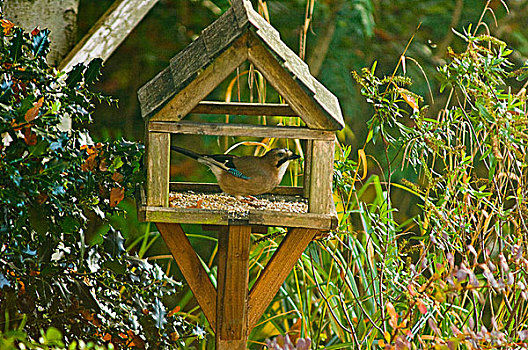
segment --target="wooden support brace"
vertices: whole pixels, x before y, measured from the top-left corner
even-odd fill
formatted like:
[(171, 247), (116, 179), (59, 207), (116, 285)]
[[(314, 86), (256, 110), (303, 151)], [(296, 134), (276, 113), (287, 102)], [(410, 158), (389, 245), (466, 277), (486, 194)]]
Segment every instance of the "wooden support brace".
[(168, 207), (169, 179), (169, 170), (170, 156), (169, 152), (170, 146), (170, 134), (166, 133), (158, 133), (150, 132), (147, 137), (147, 154), (146, 158), (147, 166), (147, 206), (164, 207)]
[(248, 332), (252, 330), (270, 303), (308, 245), (319, 231), (314, 229), (294, 228), (289, 231), (277, 250), (254, 285), (249, 294), (248, 307)]
[(179, 224), (157, 223), (156, 225), (184, 277), (192, 291), (203, 312), (212, 328), (216, 330), (216, 305), (217, 293), (207, 273), (201, 264), (200, 260), (196, 254), (187, 237)]
[(218, 269), (218, 279), (217, 308), (216, 313), (217, 317), (216, 346), (217, 350), (228, 350), (245, 350), (248, 336), (247, 323), (248, 270), (251, 226), (229, 226), (226, 234), (219, 234)]

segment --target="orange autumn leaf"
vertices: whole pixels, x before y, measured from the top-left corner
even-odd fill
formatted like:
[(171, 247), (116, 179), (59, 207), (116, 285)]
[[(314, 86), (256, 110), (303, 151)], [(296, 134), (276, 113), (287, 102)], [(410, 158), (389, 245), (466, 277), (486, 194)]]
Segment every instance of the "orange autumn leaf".
[(25, 128), (24, 131), (24, 141), (27, 145), (32, 146), (36, 145), (37, 143), (37, 135), (30, 129), (32, 128)]
[(9, 35), (11, 31), (15, 24), (7, 20), (1, 19), (0, 21), (3, 29), (4, 35)]
[(181, 310), (179, 309), (181, 309), (179, 305), (177, 306), (168, 313), (168, 317), (170, 317), (174, 315), (178, 312)]
[(123, 181), (124, 177), (123, 175), (118, 172), (115, 172), (112, 176), (112, 180), (113, 180), (118, 183), (121, 183)]
[(391, 319), (390, 318), (389, 323), (393, 328), (397, 328), (398, 322), (398, 315), (393, 305), (389, 300), (386, 304), (387, 313), (388, 313)]
[(113, 187), (110, 193), (110, 206), (113, 207), (117, 206), (124, 198), (124, 194), (125, 192), (124, 188), (120, 187)]
[(82, 171), (91, 171), (96, 167), (97, 163), (96, 158), (96, 154), (93, 154), (89, 156), (82, 165), (81, 168)]
[(427, 308), (426, 306), (421, 299), (418, 299), (417, 302), (417, 306), (421, 314), (425, 315), (427, 312)]
[(34, 107), (30, 108), (26, 113), (24, 119), (25, 117), (26, 122), (30, 122), (32, 121), (38, 116), (40, 108), (42, 107), (43, 102), (44, 98), (42, 97), (38, 100), (39, 101), (34, 103)]
[(99, 166), (99, 170), (103, 172), (107, 171), (108, 169), (108, 162), (106, 158), (103, 158), (100, 163)]

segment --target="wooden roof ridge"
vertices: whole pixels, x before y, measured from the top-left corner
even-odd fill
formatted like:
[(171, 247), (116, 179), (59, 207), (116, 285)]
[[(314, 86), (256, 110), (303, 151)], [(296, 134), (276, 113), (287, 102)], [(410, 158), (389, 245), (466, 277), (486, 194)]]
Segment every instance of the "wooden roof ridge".
[[(233, 6), (210, 25), (203, 30), (200, 36), (170, 60), (170, 65), (138, 90), (138, 96), (141, 106), (142, 115), (146, 119), (159, 110), (192, 81), (223, 52), (238, 39), (251, 29), (259, 40), (274, 54), (276, 60), (291, 74), (293, 78), (324, 112), (320, 114), (328, 119), (322, 122), (329, 130), (338, 130), (344, 128), (344, 123), (338, 99), (310, 73), (308, 65), (281, 40), (279, 32), (260, 15), (253, 8), (249, 0), (233, 1)], [(288, 101), (288, 96), (282, 96)]]

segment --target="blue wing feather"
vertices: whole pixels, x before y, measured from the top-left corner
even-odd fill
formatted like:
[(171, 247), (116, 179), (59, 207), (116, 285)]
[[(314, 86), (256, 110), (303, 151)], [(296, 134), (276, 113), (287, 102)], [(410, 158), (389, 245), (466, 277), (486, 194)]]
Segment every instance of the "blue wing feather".
[(246, 180), (248, 180), (251, 178), (246, 176), (238, 170), (234, 168), (229, 168), (228, 172), (236, 177)]

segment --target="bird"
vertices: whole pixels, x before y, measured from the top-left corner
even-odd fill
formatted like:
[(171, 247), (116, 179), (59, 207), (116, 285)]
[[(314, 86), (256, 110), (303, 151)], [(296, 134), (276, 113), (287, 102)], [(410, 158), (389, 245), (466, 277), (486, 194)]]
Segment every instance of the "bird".
[(207, 165), (216, 177), (218, 184), (222, 191), (235, 197), (241, 201), (244, 197), (255, 198), (252, 196), (270, 192), (279, 185), (288, 167), (290, 161), (300, 158), (300, 156), (285, 148), (275, 148), (268, 151), (262, 156), (238, 156), (227, 154), (216, 154), (210, 155), (197, 153), (187, 149), (171, 145), (171, 150), (180, 153), (196, 160), (200, 163)]

